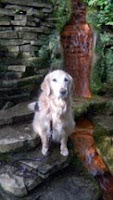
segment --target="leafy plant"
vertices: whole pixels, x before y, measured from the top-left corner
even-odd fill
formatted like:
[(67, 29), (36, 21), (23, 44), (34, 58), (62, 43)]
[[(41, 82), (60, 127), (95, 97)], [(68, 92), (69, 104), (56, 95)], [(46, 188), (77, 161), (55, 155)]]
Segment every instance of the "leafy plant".
[(108, 25), (112, 26), (113, 24), (113, 4), (111, 0), (84, 0), (84, 1), (88, 7), (89, 5), (90, 9), (92, 6), (92, 8), (96, 8), (97, 10), (95, 17), (97, 18), (98, 24), (97, 22), (97, 27), (99, 27), (103, 25)]
[(72, 1), (70, 0), (49, 0), (53, 5), (54, 9), (53, 16), (56, 26), (56, 29), (61, 32), (63, 27), (64, 27), (64, 26), (69, 20), (72, 13)]

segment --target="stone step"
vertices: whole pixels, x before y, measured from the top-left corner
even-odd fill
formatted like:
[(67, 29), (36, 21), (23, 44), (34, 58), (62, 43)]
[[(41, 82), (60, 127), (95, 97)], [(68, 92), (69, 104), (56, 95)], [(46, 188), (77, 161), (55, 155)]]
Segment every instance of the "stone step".
[(39, 142), (38, 136), (34, 133), (33, 132), (31, 125), (31, 123), (27, 123), (29, 124), (23, 124), (9, 125), (0, 128), (0, 153), (6, 153), (11, 152), (18, 151), (26, 149), (26, 150), (29, 149), (36, 147), (36, 146)]
[(25, 72), (26, 70), (26, 66), (24, 65), (9, 65), (8, 68), (8, 70), (16, 72)]
[(30, 91), (32, 90), (27, 90), (29, 91), (26, 91), (23, 93), (20, 92), (20, 94), (14, 94), (10, 96), (7, 95), (7, 96), (0, 97), (0, 108), (4, 107), (6, 103), (7, 105), (7, 102), (12, 102), (13, 104), (17, 104), (23, 101), (23, 102), (28, 101), (29, 98), (30, 100)]
[(7, 16), (11, 16), (11, 17), (15, 15), (15, 11), (9, 10), (3, 9), (5, 8), (0, 8), (0, 15)]
[(0, 80), (13, 80), (21, 78), (22, 74), (21, 72), (0, 72)]
[(113, 135), (113, 116), (97, 115), (99, 116), (93, 117), (93, 120), (94, 124), (103, 129), (109, 134), (107, 135)]
[(12, 124), (19, 122), (25, 122), (25, 120), (27, 121), (31, 119), (32, 119), (33, 115), (33, 114), (28, 108), (28, 103), (30, 102), (26, 102), (18, 104), (17, 105), (5, 110), (0, 110), (0, 126)]
[(22, 94), (21, 95), (23, 94), (23, 96), (26, 92), (26, 94), (30, 94), (30, 93), (32, 90), (33, 89), (28, 86), (24, 86), (20, 88), (16, 87), (18, 88), (0, 88), (0, 99), (6, 98), (7, 100), (9, 96), (9, 99), (12, 95), (12, 98), (15, 96)]
[(72, 158), (71, 153), (69, 157), (64, 157), (60, 155), (59, 147), (56, 145), (54, 146), (53, 146), (51, 150), (51, 154), (48, 156), (43, 156), (41, 153), (40, 148), (35, 149), (34, 151), (26, 152), (19, 154), (20, 153), (15, 154), (9, 158), (9, 160), (5, 162), (5, 160), (2, 162), (1, 160), (0, 175), (0, 184), (3, 189), (7, 192), (11, 193), (15, 196), (21, 197), (25, 196), (33, 189), (37, 186), (38, 186), (42, 183), (49, 177), (53, 174), (64, 168), (68, 166), (71, 161)]
[(22, 78), (18, 80), (14, 79), (16, 80), (9, 80), (11, 81), (7, 80), (9, 81), (6, 80), (0, 81), (0, 87), (3, 88), (15, 88), (24, 86), (33, 84), (37, 83), (37, 84), (41, 82), (43, 77), (43, 76), (41, 73), (40, 75), (36, 75), (23, 78)]

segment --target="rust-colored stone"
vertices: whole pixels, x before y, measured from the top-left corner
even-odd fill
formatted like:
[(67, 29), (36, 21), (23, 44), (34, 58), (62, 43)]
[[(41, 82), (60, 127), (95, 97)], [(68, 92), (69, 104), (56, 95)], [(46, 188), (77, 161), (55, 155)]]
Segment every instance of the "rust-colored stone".
[(89, 120), (85, 119), (80, 119), (82, 120), (77, 121), (76, 127), (76, 131), (72, 134), (71, 139), (73, 143), (75, 151), (77, 155), (87, 169), (93, 174), (100, 184), (101, 189), (103, 194), (103, 199), (106, 200), (112, 200), (113, 198), (113, 177), (112, 173), (111, 175), (107, 166), (104, 162), (102, 158), (100, 156), (97, 151), (96, 145), (93, 137), (93, 133), (94, 129), (93, 125)]
[(75, 94), (78, 96), (90, 97), (91, 95), (89, 86), (89, 82), (90, 68), (92, 56), (92, 32), (86, 21), (86, 13), (84, 5), (83, 5), (78, 1), (80, 0), (73, 0), (73, 14), (69, 24), (65, 27), (61, 35), (61, 40), (63, 45), (65, 62), (65, 70), (69, 73), (71, 74), (74, 79), (75, 87)]

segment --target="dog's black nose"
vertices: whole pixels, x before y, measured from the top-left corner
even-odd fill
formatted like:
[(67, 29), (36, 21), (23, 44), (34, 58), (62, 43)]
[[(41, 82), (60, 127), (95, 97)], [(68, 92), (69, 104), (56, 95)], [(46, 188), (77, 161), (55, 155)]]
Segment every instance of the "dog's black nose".
[(62, 95), (65, 95), (66, 94), (66, 90), (64, 89), (60, 91), (61, 96)]

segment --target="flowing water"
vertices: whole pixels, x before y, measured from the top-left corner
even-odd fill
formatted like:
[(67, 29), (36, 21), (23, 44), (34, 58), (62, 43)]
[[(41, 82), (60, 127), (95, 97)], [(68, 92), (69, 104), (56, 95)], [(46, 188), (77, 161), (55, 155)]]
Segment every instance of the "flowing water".
[(89, 120), (85, 119), (83, 119), (77, 122), (76, 131), (72, 134), (71, 138), (73, 143), (75, 147), (75, 151), (80, 159), (83, 163), (90, 173), (92, 173), (99, 183), (103, 194), (103, 200), (113, 200), (113, 177), (110, 173), (107, 167), (102, 159), (99, 155), (96, 149), (95, 140), (94, 142), (93, 134), (94, 128), (92, 124)]
[(69, 23), (64, 29), (61, 35), (61, 39), (64, 51), (65, 65), (65, 70), (69, 73), (71, 74), (74, 79), (75, 89), (77, 97), (78, 96), (90, 97), (91, 95), (89, 86), (89, 82), (90, 68), (92, 57), (92, 40), (93, 42), (92, 32), (86, 21), (86, 13), (84, 5), (79, 2), (79, 0), (73, 0), (73, 12), (72, 17)]

